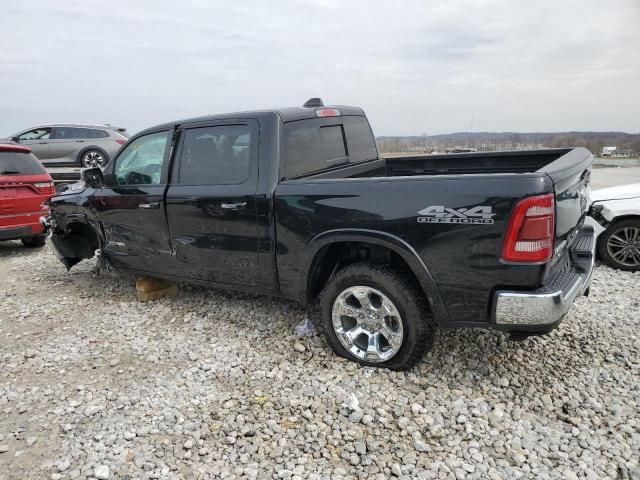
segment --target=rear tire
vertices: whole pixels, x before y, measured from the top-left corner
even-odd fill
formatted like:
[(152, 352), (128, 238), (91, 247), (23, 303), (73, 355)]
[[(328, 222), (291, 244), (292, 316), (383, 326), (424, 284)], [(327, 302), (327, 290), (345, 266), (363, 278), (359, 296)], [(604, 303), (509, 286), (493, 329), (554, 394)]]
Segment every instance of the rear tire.
[(330, 346), (336, 354), (363, 365), (387, 368), (394, 370), (404, 370), (413, 367), (433, 345), (436, 328), (424, 293), (409, 275), (387, 265), (368, 262), (363, 262), (350, 265), (339, 271), (329, 280), (320, 297), (321, 325)]
[(107, 155), (103, 151), (95, 149), (90, 149), (83, 152), (80, 157), (80, 166), (84, 168), (103, 167), (108, 163), (109, 159)]
[(598, 249), (601, 259), (609, 266), (615, 269), (630, 271), (640, 271), (640, 219), (631, 218), (624, 220), (616, 221), (609, 226), (600, 236), (598, 240)]
[(40, 235), (38, 236), (31, 237), (29, 238), (25, 238), (21, 239), (23, 246), (27, 248), (40, 248), (44, 246), (46, 237), (44, 235)]

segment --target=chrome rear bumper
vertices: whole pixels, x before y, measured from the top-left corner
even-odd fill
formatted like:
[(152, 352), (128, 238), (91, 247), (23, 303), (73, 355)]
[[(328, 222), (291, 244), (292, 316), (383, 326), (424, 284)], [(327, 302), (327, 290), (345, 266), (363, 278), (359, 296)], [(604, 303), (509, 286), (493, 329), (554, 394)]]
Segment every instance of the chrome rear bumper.
[(533, 291), (509, 291), (501, 290), (494, 293), (493, 306), (493, 322), (498, 326), (511, 326), (513, 331), (523, 327), (529, 330), (536, 327), (543, 329), (558, 323), (569, 310), (575, 299), (587, 293), (595, 261), (595, 247), (596, 243), (594, 229), (590, 226), (585, 226), (580, 231), (569, 252), (570, 258), (569, 268), (561, 273), (548, 285)]

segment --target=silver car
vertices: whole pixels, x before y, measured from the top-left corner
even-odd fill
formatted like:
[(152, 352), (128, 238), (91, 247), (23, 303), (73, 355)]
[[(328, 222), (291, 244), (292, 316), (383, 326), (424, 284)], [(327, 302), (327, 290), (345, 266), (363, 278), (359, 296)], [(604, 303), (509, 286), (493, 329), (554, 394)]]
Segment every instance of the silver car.
[(31, 128), (11, 136), (9, 140), (29, 147), (42, 163), (47, 167), (67, 166), (94, 167), (101, 167), (107, 164), (110, 159), (128, 139), (126, 129), (109, 126), (66, 124), (56, 124)]

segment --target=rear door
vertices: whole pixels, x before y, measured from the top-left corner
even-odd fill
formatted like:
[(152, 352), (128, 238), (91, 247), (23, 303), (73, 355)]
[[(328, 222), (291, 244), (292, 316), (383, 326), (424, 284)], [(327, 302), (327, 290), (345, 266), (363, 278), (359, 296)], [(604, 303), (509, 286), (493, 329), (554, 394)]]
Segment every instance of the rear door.
[(46, 163), (51, 166), (55, 165), (74, 164), (77, 159), (77, 155), (86, 142), (85, 128), (67, 127), (53, 127), (49, 142), (50, 152), (50, 158)]
[(170, 251), (165, 213), (164, 195), (167, 184), (170, 149), (173, 133), (171, 129), (146, 134), (135, 139), (115, 158), (114, 164), (105, 175), (105, 186), (97, 190), (93, 201), (104, 229), (105, 237), (104, 254), (117, 266), (149, 272), (166, 273), (169, 268), (166, 264), (170, 258)]
[(197, 125), (186, 127), (181, 131), (181, 138), (172, 170), (172, 181), (166, 196), (167, 218), (172, 245), (174, 246), (177, 275), (213, 282), (250, 286), (256, 285), (259, 273), (256, 193), (258, 178), (258, 121), (245, 119), (237, 122), (229, 121)]

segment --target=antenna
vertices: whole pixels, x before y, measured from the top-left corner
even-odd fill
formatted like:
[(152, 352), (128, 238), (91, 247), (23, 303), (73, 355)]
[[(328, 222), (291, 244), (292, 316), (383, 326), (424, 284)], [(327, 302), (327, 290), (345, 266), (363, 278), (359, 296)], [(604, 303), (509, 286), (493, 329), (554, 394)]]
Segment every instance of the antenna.
[(318, 97), (313, 97), (315, 98), (311, 98), (304, 103), (303, 107), (311, 108), (312, 107), (320, 107), (324, 106), (322, 99)]

